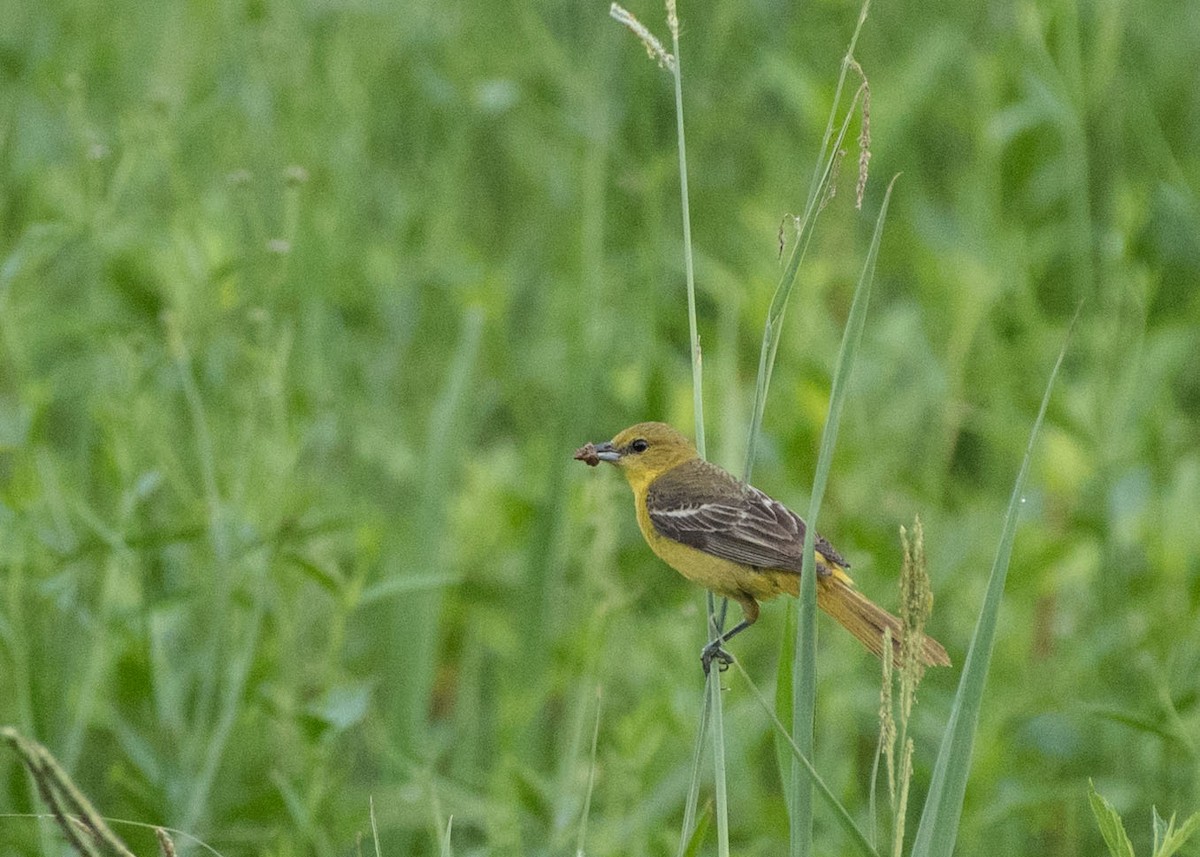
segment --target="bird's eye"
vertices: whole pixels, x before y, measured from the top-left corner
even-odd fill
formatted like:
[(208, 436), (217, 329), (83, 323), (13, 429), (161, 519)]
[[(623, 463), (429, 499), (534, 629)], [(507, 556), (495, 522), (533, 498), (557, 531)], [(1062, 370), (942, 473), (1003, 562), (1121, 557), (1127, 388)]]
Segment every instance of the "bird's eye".
[(630, 449), (635, 453), (641, 453), (646, 451), (649, 446), (648, 442), (644, 439), (639, 438), (633, 441), (630, 445)]

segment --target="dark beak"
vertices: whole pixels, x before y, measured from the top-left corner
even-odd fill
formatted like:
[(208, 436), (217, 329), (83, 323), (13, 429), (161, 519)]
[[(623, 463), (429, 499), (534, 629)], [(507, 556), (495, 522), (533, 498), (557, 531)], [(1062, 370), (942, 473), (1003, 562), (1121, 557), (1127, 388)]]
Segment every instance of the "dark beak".
[(574, 459), (583, 461), (590, 466), (597, 466), (601, 460), (613, 463), (618, 462), (621, 456), (611, 442), (605, 442), (598, 444), (589, 443), (577, 450)]
[(594, 446), (595, 456), (601, 460), (615, 463), (620, 459), (621, 455), (616, 449), (611, 442), (603, 442)]

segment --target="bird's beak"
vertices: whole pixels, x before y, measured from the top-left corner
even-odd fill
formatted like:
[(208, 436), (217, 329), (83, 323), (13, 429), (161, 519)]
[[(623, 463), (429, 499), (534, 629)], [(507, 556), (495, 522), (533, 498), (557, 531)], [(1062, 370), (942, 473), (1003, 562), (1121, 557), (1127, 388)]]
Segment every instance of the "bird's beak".
[(583, 461), (590, 466), (597, 466), (601, 460), (613, 463), (620, 461), (621, 455), (611, 442), (603, 442), (599, 444), (595, 444), (589, 443), (577, 450), (574, 459)]
[(604, 461), (615, 463), (621, 458), (621, 455), (610, 441), (594, 445), (594, 451), (597, 458)]

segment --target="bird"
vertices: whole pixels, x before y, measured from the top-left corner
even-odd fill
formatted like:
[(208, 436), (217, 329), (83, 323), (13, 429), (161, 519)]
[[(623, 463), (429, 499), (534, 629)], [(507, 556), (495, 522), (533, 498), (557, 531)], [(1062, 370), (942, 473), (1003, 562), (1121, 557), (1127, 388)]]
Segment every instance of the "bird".
[[(806, 522), (783, 504), (702, 457), (687, 437), (664, 422), (641, 422), (620, 432), (611, 441), (587, 444), (576, 451), (575, 458), (593, 467), (604, 461), (620, 469), (633, 492), (639, 529), (652, 551), (684, 577), (740, 604), (745, 615), (741, 622), (706, 645), (700, 656), (706, 675), (716, 659), (724, 670), (733, 661), (723, 644), (755, 623), (760, 613), (759, 602), (784, 594), (798, 596)], [(817, 604), (877, 656), (883, 657), (884, 629), (890, 627), (894, 658), (898, 661), (903, 629), (901, 620), (862, 595), (847, 572), (849, 564), (825, 538), (815, 537)], [(942, 644), (925, 635), (919, 655), (925, 665), (950, 666), (950, 660)]]

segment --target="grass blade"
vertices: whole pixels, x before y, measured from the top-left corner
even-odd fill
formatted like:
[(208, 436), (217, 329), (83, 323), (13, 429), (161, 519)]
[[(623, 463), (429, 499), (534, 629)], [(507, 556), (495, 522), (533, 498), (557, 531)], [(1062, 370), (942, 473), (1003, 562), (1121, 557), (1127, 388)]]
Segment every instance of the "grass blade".
[[(847, 110), (834, 143), (833, 151), (824, 155), (823, 170), (818, 175), (815, 186), (810, 192), (811, 199), (804, 215), (800, 218), (796, 241), (771, 301), (760, 350), (760, 356), (743, 479), (750, 482), (766, 399), (788, 302), (813, 234), (813, 228), (821, 209), (820, 203), (832, 179), (838, 159), (837, 154), (846, 135), (860, 98), (856, 94)], [(831, 122), (839, 104), (835, 100), (830, 117)]]
[(867, 835), (859, 828), (846, 808), (834, 795), (809, 760), (799, 749), (761, 692), (738, 660), (734, 659), (733, 664), (751, 689), (756, 699), (769, 716), (776, 731), (792, 756), (806, 768), (812, 777), (818, 793), (833, 811), (835, 817), (845, 830), (864, 857), (879, 857)]
[(1110, 802), (1096, 791), (1093, 783), (1089, 779), (1089, 801), (1098, 826), (1105, 841), (1112, 857), (1135, 857), (1132, 845), (1125, 831), (1122, 819)]
[[(666, 0), (668, 23), (671, 34), (674, 61), (669, 66), (673, 78), (676, 113), (681, 202), (692, 372), (696, 448), (701, 458), (706, 458), (706, 449), (703, 408), (702, 356), (697, 325), (694, 270), (688, 190), (688, 177), (684, 127), (679, 32), (679, 25), (675, 0)], [(714, 770), (715, 811), (719, 857), (729, 857), (729, 832), (724, 743), (723, 707), (718, 670), (706, 676), (707, 693), (706, 704), (711, 714)], [(725, 613), (724, 604), (720, 610), (720, 623), (716, 617), (715, 597), (710, 592), (706, 594), (707, 627), (713, 640), (721, 633)]]
[(700, 852), (700, 847), (703, 842), (712, 818), (712, 807), (710, 802), (705, 808), (690, 838), (681, 843), (680, 857), (696, 857)]
[(722, 691), (719, 668), (709, 672), (706, 678), (707, 689), (711, 700), (712, 730), (714, 766), (715, 815), (717, 823), (717, 845), (718, 857), (729, 857), (728, 814), (728, 807), (725, 764)]
[[(481, 345), (484, 322), (483, 310), (475, 306), (465, 313), (447, 372), (427, 426), (422, 493), (414, 513), (416, 523), (412, 531), (424, 535), (410, 557), (406, 557), (404, 572), (419, 575), (403, 598), (393, 599), (390, 608), (391, 635), (382, 668), (387, 674), (407, 677), (398, 684), (389, 705), (393, 731), (400, 746), (415, 754), (428, 745), (426, 736), (427, 716), (434, 685), (438, 642), (438, 618), (444, 593), (439, 578), (445, 579), (438, 555), (439, 540), (434, 535), (444, 531), (447, 495), (460, 465), (460, 433), (452, 429), (463, 423), (463, 413), (469, 411), (472, 374)], [(384, 588), (373, 593), (375, 597), (389, 596), (388, 585), (381, 584)], [(406, 574), (389, 574), (387, 579), (404, 579)]]
[(1079, 316), (1078, 308), (1046, 386), (1039, 411), (1031, 431), (1022, 463), (1011, 496), (980, 616), (968, 651), (959, 685), (935, 765), (934, 772), (912, 851), (913, 857), (951, 857), (954, 849), (973, 748), (973, 743), (992, 653), (999, 610), (1014, 540), (1017, 521), (1035, 444), (1047, 410), (1053, 388), (1067, 350), (1071, 333)]
[[(777, 665), (775, 711), (775, 717), (782, 723), (791, 723), (793, 708), (793, 677), (792, 666), (795, 655), (796, 629), (796, 601), (790, 601), (786, 604), (780, 654)], [(779, 770), (785, 787), (785, 805), (790, 809), (792, 802), (789, 759), (791, 752), (788, 743), (791, 739), (790, 733), (785, 736), (777, 736), (776, 747)]]
[(865, 0), (861, 7), (859, 19), (844, 57), (820, 152), (816, 160), (803, 215), (799, 218), (795, 243), (770, 304), (762, 342), (743, 478), (750, 483), (762, 418), (787, 304), (812, 237), (816, 220), (820, 213), (839, 160), (838, 156), (859, 102), (861, 89), (853, 96), (835, 137), (833, 133), (847, 75), (853, 62), (853, 53), (869, 9), (870, 0)]
[[(895, 178), (893, 178), (884, 197), (862, 272), (855, 290), (832, 382), (829, 412), (822, 435), (808, 514), (797, 618), (796, 650), (793, 662), (793, 702), (792, 735), (799, 753), (811, 760), (813, 753), (813, 728), (816, 688), (816, 596), (814, 547), (818, 513), (828, 479), (848, 381), (852, 371), (865, 322), (878, 252)], [(813, 781), (809, 769), (793, 760), (792, 771), (793, 805), (790, 844), (790, 853), (796, 857), (805, 857), (812, 853), (812, 831)]]
[(379, 841), (377, 820), (374, 807), (373, 796), (369, 796), (369, 814), (370, 824), (375, 855), (375, 857), (382, 857)]
[[(695, 840), (698, 829), (696, 819), (699, 795), (701, 767), (708, 725), (710, 708), (710, 696), (706, 685), (701, 704), (700, 717), (698, 725), (691, 767), (691, 777), (686, 801), (678, 855), (684, 857)], [(706, 827), (710, 820), (708, 809), (699, 823)]]
[(702, 360), (696, 313), (695, 282), (688, 187), (688, 176), (684, 127), (679, 37), (679, 29), (674, 2), (667, 0), (668, 21), (672, 36), (674, 60), (671, 66), (675, 97), (684, 256), (692, 369), (694, 414), (696, 446), (701, 457), (706, 457), (703, 405)]
[[(806, 535), (798, 606), (795, 651), (792, 663), (792, 737), (797, 753), (807, 758), (812, 758), (815, 713), (816, 629), (816, 599), (813, 552), (814, 548), (814, 519), (819, 497), (815, 490), (808, 520), (810, 524)], [(813, 810), (813, 779), (806, 766), (793, 758), (791, 769), (791, 792), (792, 806), (789, 844), (792, 857), (807, 857), (812, 854)]]
[[(692, 246), (680, 56), (679, 25), (675, 0), (665, 0), (673, 53), (667, 53), (655, 36), (628, 11), (615, 2), (610, 6), (610, 16), (631, 30), (647, 48), (652, 57), (672, 75), (676, 125), (690, 351), (692, 368), (695, 446), (700, 458), (707, 458), (703, 410), (702, 360), (697, 321), (693, 251)], [(694, 827), (698, 799), (703, 745), (710, 719), (713, 725), (712, 735), (716, 775), (718, 848), (719, 855), (728, 855), (728, 821), (725, 794), (723, 711), (718, 679), (710, 676), (707, 680), (701, 711), (680, 845), (680, 855), (698, 842)], [(711, 641), (721, 634), (725, 610), (722, 604), (719, 623), (714, 598), (711, 592), (706, 594), (706, 627)]]
[(588, 777), (584, 801), (580, 818), (576, 850), (578, 857), (583, 857), (589, 816), (595, 781), (597, 752), (602, 703), (601, 690), (598, 686), (596, 694), (596, 713), (591, 744)]

